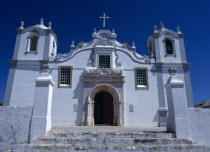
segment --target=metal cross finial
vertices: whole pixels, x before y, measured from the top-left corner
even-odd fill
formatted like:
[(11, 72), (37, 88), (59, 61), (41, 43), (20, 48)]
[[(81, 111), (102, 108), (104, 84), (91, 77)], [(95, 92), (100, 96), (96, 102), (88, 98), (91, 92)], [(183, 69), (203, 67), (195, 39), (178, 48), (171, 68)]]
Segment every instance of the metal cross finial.
[(103, 19), (103, 28), (105, 28), (105, 20), (111, 18), (107, 16), (106, 16), (105, 12), (102, 17), (98, 17), (101, 19)]

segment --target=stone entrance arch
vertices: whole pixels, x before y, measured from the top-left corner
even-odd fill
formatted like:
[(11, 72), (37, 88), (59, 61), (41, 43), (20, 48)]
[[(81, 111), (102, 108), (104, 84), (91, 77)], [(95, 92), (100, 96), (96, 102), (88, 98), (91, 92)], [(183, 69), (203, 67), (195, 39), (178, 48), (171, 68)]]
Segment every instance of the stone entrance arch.
[(94, 98), (96, 94), (100, 91), (107, 91), (112, 94), (113, 98), (114, 116), (113, 115), (114, 120), (113, 121), (113, 125), (118, 126), (122, 126), (124, 124), (123, 121), (123, 115), (122, 117), (123, 112), (123, 108), (122, 104), (120, 100), (120, 96), (117, 90), (112, 85), (106, 84), (100, 84), (98, 85), (97, 85), (89, 92), (88, 97), (86, 101), (87, 105), (86, 103), (87, 108), (85, 121), (85, 125), (88, 126), (94, 126)]

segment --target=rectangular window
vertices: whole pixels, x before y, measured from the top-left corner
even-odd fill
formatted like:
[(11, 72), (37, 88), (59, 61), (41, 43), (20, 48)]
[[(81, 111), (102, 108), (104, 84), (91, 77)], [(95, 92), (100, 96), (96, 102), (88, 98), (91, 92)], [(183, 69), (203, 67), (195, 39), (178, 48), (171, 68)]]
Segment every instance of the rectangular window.
[(72, 67), (59, 67), (59, 87), (71, 87), (72, 72)]
[(99, 68), (110, 68), (110, 55), (99, 55)]
[(137, 69), (135, 70), (136, 80), (136, 87), (139, 88), (148, 88), (148, 78), (147, 69)]

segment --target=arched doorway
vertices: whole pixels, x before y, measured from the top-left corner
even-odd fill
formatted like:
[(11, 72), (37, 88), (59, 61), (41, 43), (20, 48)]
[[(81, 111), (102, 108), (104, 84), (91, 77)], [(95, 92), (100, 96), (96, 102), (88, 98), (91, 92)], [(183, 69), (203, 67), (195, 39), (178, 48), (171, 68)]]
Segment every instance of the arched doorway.
[(113, 97), (111, 93), (107, 91), (99, 91), (99, 92), (95, 94), (94, 101), (94, 119), (95, 125), (113, 125), (114, 112), (113, 101)]
[[(96, 85), (88, 94), (86, 98), (86, 110), (84, 114), (84, 125), (89, 126), (93, 126), (96, 124), (97, 126), (97, 122), (95, 122), (95, 111), (94, 113), (95, 107), (94, 109), (95, 105), (97, 108), (97, 103), (95, 104), (95, 97), (98, 98), (103, 95), (100, 95), (101, 90), (102, 91), (107, 92), (109, 93), (108, 97), (111, 93), (112, 98), (113, 112), (112, 116), (113, 118), (112, 125), (118, 126), (122, 126), (124, 123), (124, 117), (123, 119), (124, 113), (124, 109), (123, 100), (120, 100), (120, 97), (118, 92), (117, 89), (112, 86), (108, 84), (98, 84), (100, 85)], [(99, 97), (97, 97), (98, 95)], [(105, 112), (107, 112), (106, 110)]]

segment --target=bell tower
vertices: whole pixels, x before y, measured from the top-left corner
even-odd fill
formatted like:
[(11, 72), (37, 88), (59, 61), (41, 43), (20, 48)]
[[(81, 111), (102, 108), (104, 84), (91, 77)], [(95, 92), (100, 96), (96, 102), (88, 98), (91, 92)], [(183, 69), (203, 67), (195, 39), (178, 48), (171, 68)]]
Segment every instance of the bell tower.
[(160, 24), (160, 28), (159, 31), (155, 25), (154, 27), (154, 31), (152, 35), (148, 38), (147, 43), (148, 55), (153, 58), (155, 58), (156, 62), (173, 63), (185, 63), (187, 62), (186, 57), (184, 42), (183, 38), (183, 34), (178, 26), (177, 31), (178, 32), (175, 32), (171, 30), (165, 28), (163, 22), (161, 22)]
[[(17, 30), (17, 35), (16, 40), (13, 57), (10, 61), (10, 66), (8, 79), (5, 93), (4, 104), (6, 106), (10, 106), (14, 105), (19, 106), (33, 106), (34, 99), (35, 93), (34, 95), (35, 89), (34, 91), (35, 85), (35, 79), (38, 77), (43, 64), (47, 64), (50, 61), (54, 61), (55, 57), (57, 53), (57, 39), (55, 34), (52, 29), (52, 23), (50, 22), (48, 27), (45, 27), (43, 17), (38, 24), (30, 27), (24, 28), (24, 22), (22, 21), (20, 26)], [(19, 95), (21, 94), (28, 94), (24, 98)]]
[(57, 40), (56, 36), (51, 27), (52, 23), (50, 22), (48, 27), (45, 27), (43, 17), (40, 21), (40, 24), (35, 25), (27, 28), (24, 28), (24, 23), (22, 20), (21, 25), (17, 30), (17, 35), (15, 47), (14, 51), (13, 60), (54, 60), (55, 56), (57, 53)]
[(156, 26), (154, 26), (154, 30), (152, 35), (148, 38), (147, 43), (147, 53), (150, 58), (155, 59), (155, 63), (154, 64), (156, 68), (157, 75), (157, 79), (159, 107), (158, 113), (159, 115), (159, 126), (166, 126), (167, 115), (169, 100), (168, 102), (166, 88), (164, 87), (167, 83), (169, 79), (170, 75), (169, 69), (174, 68), (178, 69), (177, 70), (177, 75), (179, 75), (184, 84), (185, 95), (188, 107), (194, 107), (194, 104), (191, 84), (189, 68), (190, 68), (190, 64), (188, 62), (187, 64), (183, 35), (183, 34), (178, 26), (177, 31), (178, 32), (165, 28), (163, 22), (160, 22), (160, 27), (158, 30)]

